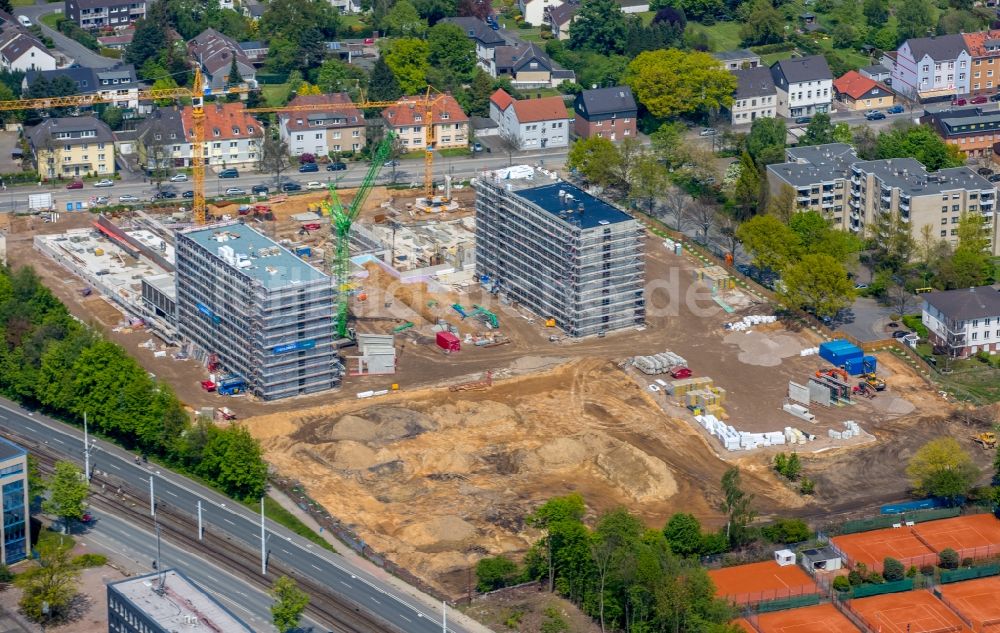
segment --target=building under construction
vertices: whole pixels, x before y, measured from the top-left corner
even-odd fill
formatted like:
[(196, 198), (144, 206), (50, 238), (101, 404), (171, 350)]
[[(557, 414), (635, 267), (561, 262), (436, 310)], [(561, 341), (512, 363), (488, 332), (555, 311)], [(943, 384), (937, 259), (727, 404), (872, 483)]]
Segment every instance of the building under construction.
[(244, 379), (246, 391), (267, 400), (321, 391), (337, 386), (343, 373), (335, 342), (334, 288), (330, 277), (262, 234), (239, 222), (230, 222), (178, 232), (176, 236), (176, 275), (177, 319), (181, 336), (195, 345), (207, 357), (215, 357), (223, 370), (231, 373), (229, 380)]
[(636, 220), (624, 212), (568, 183), (560, 183), (518, 190), (512, 181), (491, 175), (476, 181), (476, 271), (487, 287), (529, 308), (543, 318), (552, 318), (569, 336), (580, 337), (641, 324), (645, 321), (643, 229)]

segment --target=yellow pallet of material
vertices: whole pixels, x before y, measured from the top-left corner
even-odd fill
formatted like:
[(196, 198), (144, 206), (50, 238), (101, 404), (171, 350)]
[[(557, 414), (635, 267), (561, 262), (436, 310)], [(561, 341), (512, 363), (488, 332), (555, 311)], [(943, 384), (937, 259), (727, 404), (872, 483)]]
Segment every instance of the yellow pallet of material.
[(672, 395), (677, 396), (682, 396), (691, 391), (708, 388), (712, 387), (713, 381), (710, 377), (698, 377), (696, 378), (691, 378), (676, 380), (669, 383), (667, 391)]
[(725, 389), (721, 387), (712, 387), (711, 389), (716, 395), (720, 404), (725, 401), (727, 393)]
[(724, 407), (720, 405), (711, 405), (706, 408), (706, 412), (712, 415), (721, 420), (728, 419), (728, 415), (725, 411)]

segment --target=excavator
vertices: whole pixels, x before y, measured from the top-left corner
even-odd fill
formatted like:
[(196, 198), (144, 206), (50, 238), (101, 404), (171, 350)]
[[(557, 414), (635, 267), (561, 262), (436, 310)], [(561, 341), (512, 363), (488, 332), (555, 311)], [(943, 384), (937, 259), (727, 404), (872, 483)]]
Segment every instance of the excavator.
[(886, 383), (874, 373), (866, 373), (861, 375), (862, 381), (870, 387), (878, 391), (884, 391), (886, 387)]
[(850, 382), (850, 375), (844, 370), (840, 368), (835, 367), (825, 370), (817, 370), (815, 374), (817, 378), (825, 376), (836, 378), (844, 382)]
[(984, 432), (973, 436), (970, 438), (984, 450), (992, 450), (996, 448), (997, 444), (997, 440), (996, 433), (992, 432)]

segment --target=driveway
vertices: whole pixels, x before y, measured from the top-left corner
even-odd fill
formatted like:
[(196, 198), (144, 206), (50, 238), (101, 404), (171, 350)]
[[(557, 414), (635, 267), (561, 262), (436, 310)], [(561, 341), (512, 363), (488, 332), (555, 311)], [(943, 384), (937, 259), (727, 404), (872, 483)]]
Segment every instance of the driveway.
[(851, 307), (847, 309), (847, 315), (834, 324), (832, 329), (837, 332), (842, 332), (849, 335), (862, 342), (880, 340), (890, 337), (884, 326), (890, 322), (891, 307), (882, 305), (873, 299), (866, 297), (858, 297)]
[(63, 4), (51, 4), (43, 2), (32, 6), (15, 7), (14, 15), (25, 15), (34, 23), (39, 25), (43, 33), (52, 39), (57, 49), (80, 66), (94, 68), (106, 68), (119, 64), (120, 60), (102, 56), (89, 49), (72, 39), (50, 28), (40, 21), (42, 16), (54, 13), (62, 13)]

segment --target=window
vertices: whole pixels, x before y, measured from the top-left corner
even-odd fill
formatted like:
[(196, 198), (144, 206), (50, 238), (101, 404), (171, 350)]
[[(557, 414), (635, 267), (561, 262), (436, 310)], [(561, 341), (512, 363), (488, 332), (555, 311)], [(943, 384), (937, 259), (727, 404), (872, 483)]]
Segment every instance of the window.
[(229, 147), (232, 148), (237, 148), (238, 146), (238, 142), (234, 141), (232, 141), (229, 143)]
[(952, 236), (956, 236), (958, 234), (958, 230), (956, 229), (951, 229), (950, 233)]
[(959, 220), (959, 217), (957, 216), (953, 216), (951, 219), (951, 223), (954, 224), (958, 224)]
[(232, 128), (232, 133), (235, 135), (239, 135), (240, 133), (240, 131), (238, 127), (234, 126)]
[(252, 126), (248, 126), (247, 131), (248, 134), (254, 134), (254, 129)]
[(942, 217), (941, 220), (941, 225), (947, 225), (948, 223), (948, 218), (944, 217)]
[[(981, 73), (978, 71), (976, 71), (973, 75), (974, 78), (980, 78)], [(975, 86), (978, 87), (978, 84)]]
[(353, 130), (352, 133), (352, 137), (354, 138), (358, 138), (360, 135), (360, 131), (358, 130)]
[(333, 138), (336, 139), (341, 139), (341, 133), (340, 131), (336, 131), (334, 132), (333, 133)]
[(106, 155), (104, 154), (99, 154), (98, 156), (98, 160), (103, 161), (106, 159)]
[(941, 230), (940, 232), (940, 236), (942, 237), (946, 237), (947, 235), (947, 230)]
[(295, 140), (300, 141), (304, 140), (304, 135), (302, 134), (297, 134)]

